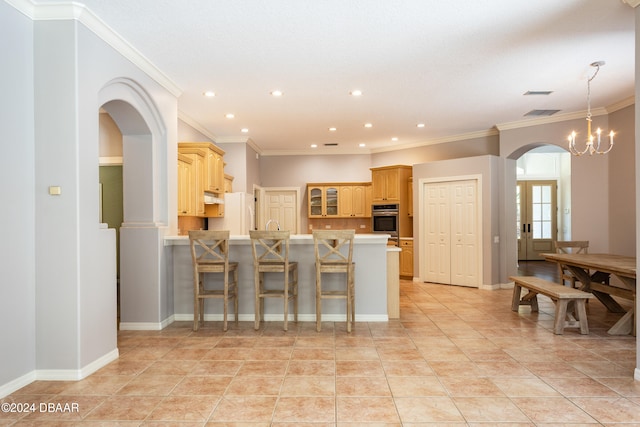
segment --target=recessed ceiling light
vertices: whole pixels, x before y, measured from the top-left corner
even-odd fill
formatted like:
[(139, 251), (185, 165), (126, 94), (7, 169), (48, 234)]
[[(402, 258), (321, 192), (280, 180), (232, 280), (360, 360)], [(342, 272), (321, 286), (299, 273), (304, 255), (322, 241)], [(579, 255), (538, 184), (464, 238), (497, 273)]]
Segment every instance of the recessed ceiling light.
[(317, 144), (311, 144), (311, 146), (309, 147), (313, 148), (317, 148)]
[(216, 95), (216, 93), (212, 91), (207, 91), (203, 93), (204, 96), (209, 97), (215, 97)]
[(356, 96), (360, 96), (362, 95), (362, 91), (360, 90), (353, 90), (349, 92), (350, 94), (350, 95), (354, 96), (358, 97)]
[(391, 140), (395, 142), (396, 141), (398, 141), (398, 138), (396, 137), (392, 137)]
[(424, 128), (425, 126), (425, 124), (423, 123), (418, 123), (417, 126), (419, 128)]
[(330, 130), (328, 131), (334, 132), (338, 129), (334, 127), (331, 127), (327, 129)]
[(364, 147), (367, 145), (365, 143), (361, 143), (360, 142), (359, 147)]
[(365, 123), (364, 126), (366, 128), (372, 128), (373, 125), (370, 123)]
[(247, 128), (242, 128), (241, 131), (243, 133), (248, 133), (249, 131), (249, 129)]
[(280, 97), (283, 96), (283, 92), (280, 90), (274, 90), (270, 92), (272, 96), (276, 97)]
[(232, 113), (229, 113), (224, 116), (228, 119), (232, 119), (236, 116)]

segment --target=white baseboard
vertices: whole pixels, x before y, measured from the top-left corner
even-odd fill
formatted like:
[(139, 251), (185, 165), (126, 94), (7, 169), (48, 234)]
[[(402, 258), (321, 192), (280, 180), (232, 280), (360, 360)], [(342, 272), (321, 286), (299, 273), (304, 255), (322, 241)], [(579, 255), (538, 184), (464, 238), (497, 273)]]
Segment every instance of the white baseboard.
[(54, 369), (50, 370), (36, 370), (36, 380), (44, 380), (48, 381), (53, 380), (67, 381), (78, 380), (85, 378), (105, 366), (119, 357), (119, 351), (117, 348), (90, 363), (84, 367), (78, 370), (69, 369), (63, 370)]
[(37, 380), (48, 381), (76, 381), (85, 378), (105, 366), (119, 357), (119, 352), (117, 348), (108, 353), (78, 370), (68, 369), (45, 369), (35, 370), (6, 384), (0, 386), (0, 399)]
[(7, 383), (0, 386), (0, 398), (3, 398), (8, 395), (14, 392), (36, 380), (36, 371), (32, 371), (28, 373)]
[[(356, 322), (388, 322), (388, 315), (364, 314), (356, 314)], [(346, 319), (345, 314), (322, 314), (322, 321), (335, 322), (344, 322)], [(298, 320), (302, 322), (315, 322), (316, 319), (315, 314), (298, 314)], [(176, 314), (173, 316), (175, 321), (193, 321), (193, 314)], [(207, 321), (223, 321), (223, 314), (205, 314), (204, 319)], [(282, 314), (265, 314), (265, 321), (282, 321)], [(255, 317), (254, 314), (239, 314), (239, 321), (254, 321)], [(228, 315), (228, 321), (233, 321), (233, 314)], [(292, 322), (294, 318), (291, 313), (288, 320)]]
[[(119, 330), (161, 330), (168, 326), (176, 320), (179, 320), (172, 315), (161, 322), (153, 323), (155, 322), (119, 322)], [(191, 315), (189, 320), (193, 320), (193, 315)]]

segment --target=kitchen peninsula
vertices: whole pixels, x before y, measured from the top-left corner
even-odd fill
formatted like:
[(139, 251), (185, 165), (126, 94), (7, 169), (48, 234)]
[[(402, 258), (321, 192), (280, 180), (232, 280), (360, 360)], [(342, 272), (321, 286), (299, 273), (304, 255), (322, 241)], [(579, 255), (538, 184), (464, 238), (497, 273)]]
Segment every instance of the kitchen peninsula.
[[(387, 292), (387, 236), (378, 234), (356, 234), (353, 259), (356, 264), (355, 278), (356, 294), (355, 300), (356, 322), (388, 321)], [(193, 321), (193, 273), (188, 236), (169, 236), (164, 239), (169, 265), (173, 267), (169, 277), (173, 278), (174, 321)], [(315, 275), (313, 238), (311, 234), (291, 235), (291, 261), (298, 261), (299, 277), (298, 294), (299, 310), (299, 321), (315, 321)], [(250, 239), (248, 235), (232, 235), (230, 239), (230, 260), (239, 262), (239, 321), (254, 321), (254, 288), (253, 259)], [(324, 321), (344, 322), (346, 310), (344, 301), (336, 300), (329, 300), (323, 303), (322, 313)], [(265, 321), (281, 321), (283, 311), (282, 300), (277, 300), (265, 302)], [(222, 300), (214, 300), (205, 302), (205, 321), (222, 321)], [(338, 285), (339, 281), (345, 279), (339, 275), (328, 275), (333, 277), (323, 278), (323, 286)], [(271, 280), (277, 280), (267, 275), (267, 287)], [(391, 292), (398, 293), (397, 286)]]

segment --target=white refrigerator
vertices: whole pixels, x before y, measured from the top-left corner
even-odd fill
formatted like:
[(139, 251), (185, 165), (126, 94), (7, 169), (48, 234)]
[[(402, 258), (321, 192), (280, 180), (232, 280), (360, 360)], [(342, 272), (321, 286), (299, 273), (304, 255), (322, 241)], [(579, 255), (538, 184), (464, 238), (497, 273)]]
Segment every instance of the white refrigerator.
[(242, 192), (224, 193), (224, 218), (210, 218), (208, 224), (208, 229), (225, 230), (230, 230), (230, 235), (248, 235), (250, 230), (255, 229), (255, 210), (254, 195)]

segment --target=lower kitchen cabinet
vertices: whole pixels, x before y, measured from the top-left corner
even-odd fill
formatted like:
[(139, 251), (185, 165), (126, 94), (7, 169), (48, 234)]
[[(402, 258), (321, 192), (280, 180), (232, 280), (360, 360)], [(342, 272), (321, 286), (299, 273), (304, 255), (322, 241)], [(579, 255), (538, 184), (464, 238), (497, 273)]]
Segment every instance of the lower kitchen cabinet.
[(400, 242), (399, 242), (401, 250), (400, 257), (400, 276), (404, 278), (413, 278), (413, 239), (400, 238)]

